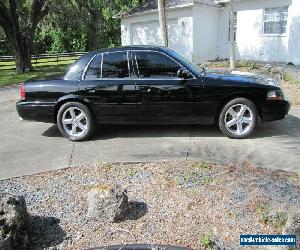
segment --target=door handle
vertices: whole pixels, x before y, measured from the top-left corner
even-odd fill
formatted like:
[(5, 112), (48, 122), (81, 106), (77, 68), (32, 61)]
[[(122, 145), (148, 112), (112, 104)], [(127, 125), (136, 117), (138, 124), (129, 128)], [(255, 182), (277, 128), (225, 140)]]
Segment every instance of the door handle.
[(85, 90), (89, 93), (95, 93), (95, 88), (86, 88)]

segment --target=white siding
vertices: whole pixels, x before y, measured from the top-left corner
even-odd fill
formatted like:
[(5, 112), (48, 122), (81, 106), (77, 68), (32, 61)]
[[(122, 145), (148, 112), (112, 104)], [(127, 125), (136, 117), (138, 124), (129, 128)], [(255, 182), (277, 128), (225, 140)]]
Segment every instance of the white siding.
[(300, 1), (298, 0), (293, 0), (293, 4), (290, 10), (289, 15), (290, 13), (289, 20), (290, 20), (289, 25), (289, 40), (288, 44), (289, 60), (287, 61), (290, 61), (296, 64), (300, 65)]
[[(237, 59), (288, 62), (292, 62), (300, 65), (300, 0), (244, 0), (236, 3), (235, 8), (237, 12), (237, 28), (236, 51)], [(228, 8), (218, 8), (205, 6), (195, 3), (194, 6), (183, 7), (169, 10), (169, 46), (182, 54), (189, 59), (197, 63), (218, 58), (229, 58), (228, 23)], [(122, 45), (134, 45), (142, 44), (161, 45), (161, 40), (159, 35), (158, 12), (150, 12), (144, 14), (122, 18), (122, 23), (121, 27), (122, 35)], [(285, 35), (279, 36), (263, 35), (263, 18), (264, 8), (285, 6), (289, 4), (287, 31)]]
[[(237, 29), (236, 52), (237, 58), (245, 60), (249, 59), (253, 60), (272, 61), (287, 62), (291, 61), (297, 64), (300, 64), (300, 47), (299, 43), (300, 39), (300, 27), (299, 23), (300, 13), (300, 7), (299, 0), (266, 0), (262, 1), (258, 0), (249, 0), (235, 4), (235, 9), (237, 12)], [(264, 8), (273, 7), (279, 7), (285, 5), (289, 5), (289, 16), (287, 30), (287, 34), (280, 36), (263, 34), (263, 18)], [(219, 56), (222, 58), (229, 58), (228, 26), (228, 8), (220, 10), (219, 28), (220, 26), (219, 47)]]
[[(122, 36), (122, 45), (161, 45), (162, 43), (160, 36), (158, 18), (158, 12), (151, 12), (145, 14), (122, 18), (121, 26)], [(192, 60), (193, 50), (193, 28), (192, 7), (183, 7), (185, 8), (180, 8), (169, 11), (168, 19), (169, 35), (169, 47), (179, 52), (184, 56), (191, 60)]]
[(205, 61), (210, 60), (215, 60), (218, 56), (218, 9), (214, 7), (209, 7), (201, 5), (195, 5), (193, 10), (194, 22), (194, 27), (193, 31), (194, 35), (194, 49), (193, 62), (198, 64)]

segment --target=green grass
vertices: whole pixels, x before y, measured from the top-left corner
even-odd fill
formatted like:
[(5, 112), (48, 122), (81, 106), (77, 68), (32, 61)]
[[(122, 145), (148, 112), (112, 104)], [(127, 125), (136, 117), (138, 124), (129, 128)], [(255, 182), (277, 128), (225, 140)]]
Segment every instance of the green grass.
[(210, 249), (214, 246), (214, 242), (212, 233), (210, 231), (209, 233), (201, 235), (200, 235), (199, 239), (199, 243), (203, 246), (204, 249)]
[(63, 76), (69, 65), (74, 62), (75, 57), (74, 59), (66, 61), (53, 62), (49, 61), (47, 62), (45, 59), (41, 60), (40, 64), (36, 68), (33, 63), (34, 69), (34, 71), (20, 74), (17, 74), (14, 69), (5, 69), (1, 68), (0, 71), (0, 86), (12, 85), (15, 84), (20, 83), (23, 81), (32, 79), (35, 80), (54, 78)]

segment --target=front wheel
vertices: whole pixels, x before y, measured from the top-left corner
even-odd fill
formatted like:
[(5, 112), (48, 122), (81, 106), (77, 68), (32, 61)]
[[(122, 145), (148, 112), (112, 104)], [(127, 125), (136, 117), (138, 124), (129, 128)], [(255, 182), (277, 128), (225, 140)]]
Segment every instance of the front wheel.
[(225, 105), (220, 113), (219, 118), (219, 125), (220, 129), (224, 134), (230, 138), (238, 139), (242, 139), (247, 137), (251, 135), (255, 128), (257, 123), (258, 117), (257, 109), (253, 103), (249, 100), (245, 98), (237, 98), (230, 101)]
[(88, 139), (92, 134), (94, 130), (95, 124), (94, 118), (91, 112), (88, 107), (81, 103), (77, 102), (69, 102), (62, 105), (59, 110), (57, 114), (57, 124), (59, 129), (63, 136), (67, 138), (72, 141), (82, 141)]

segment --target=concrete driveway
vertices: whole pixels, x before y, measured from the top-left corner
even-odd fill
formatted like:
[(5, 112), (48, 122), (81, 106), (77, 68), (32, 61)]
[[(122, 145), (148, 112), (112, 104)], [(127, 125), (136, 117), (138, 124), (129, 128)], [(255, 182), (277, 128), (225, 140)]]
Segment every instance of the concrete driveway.
[(15, 108), (15, 104), (19, 94), (19, 87), (5, 87), (0, 89), (0, 179), (29, 174), (50, 170), (96, 163), (101, 162), (116, 162), (123, 161), (130, 162), (181, 159), (194, 159), (215, 162), (238, 162), (249, 161), (259, 166), (300, 172), (300, 108), (293, 108), (285, 120), (260, 125), (252, 138), (244, 140), (232, 140), (223, 136), (217, 127), (211, 126), (117, 126), (99, 127), (94, 138), (88, 142), (73, 143), (62, 137), (55, 125), (32, 122), (19, 122)]

